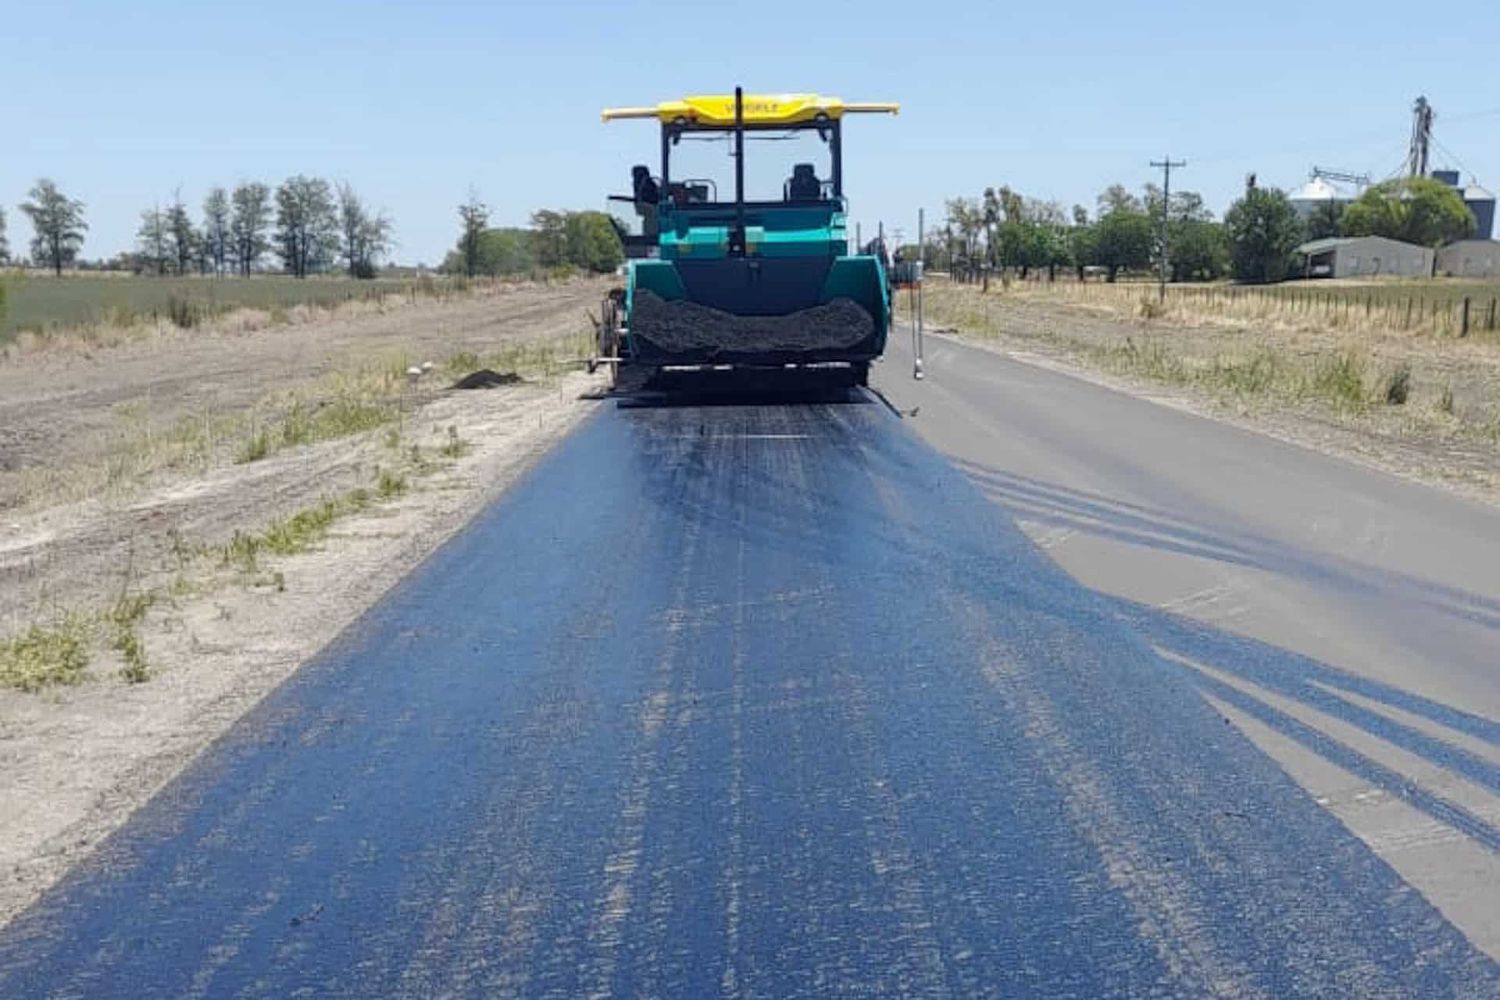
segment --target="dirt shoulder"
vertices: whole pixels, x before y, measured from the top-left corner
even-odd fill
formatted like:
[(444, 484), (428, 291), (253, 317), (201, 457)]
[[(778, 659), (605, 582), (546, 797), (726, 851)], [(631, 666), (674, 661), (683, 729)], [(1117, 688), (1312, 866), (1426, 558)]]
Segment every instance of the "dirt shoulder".
[[(153, 339), (100, 352), (30, 357), (0, 367), (0, 451), (12, 487), (25, 483), (29, 494), (0, 512), (0, 671), (13, 686), (0, 686), (0, 924), (23, 909), (264, 695), (316, 652), (590, 412), (601, 380), (563, 367), (599, 291), (591, 282), (526, 288), (391, 311), (334, 316), (284, 329)], [(503, 366), (525, 373), (525, 381), (472, 392), (445, 388), (461, 368)], [(184, 423), (215, 425), (220, 434), (194, 438), (186, 460), (172, 437)], [(89, 484), (76, 492), (36, 490), (56, 474)]]
[(1185, 311), (1147, 317), (1138, 314), (1138, 297), (1120, 296), (1120, 307), (1081, 303), (1042, 288), (989, 292), (937, 283), (927, 296), (929, 329), (1039, 364), (1065, 369), (1113, 387), (1144, 395), (1491, 503), (1500, 503), (1500, 341), (1492, 336), (1462, 339), (1388, 330), (1332, 330), (1292, 324), (1211, 318)]

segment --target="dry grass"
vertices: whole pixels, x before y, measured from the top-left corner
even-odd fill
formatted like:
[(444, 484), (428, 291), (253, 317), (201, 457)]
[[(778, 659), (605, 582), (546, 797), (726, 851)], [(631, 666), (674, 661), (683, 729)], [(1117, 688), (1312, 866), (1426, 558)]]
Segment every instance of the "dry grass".
[(228, 542), (216, 547), (184, 548), (178, 555), (178, 573), (169, 592), (138, 591), (133, 588), (134, 573), (127, 569), (119, 594), (108, 607), (92, 611), (76, 609), (54, 615), (51, 621), (33, 624), (0, 641), (0, 686), (34, 693), (57, 685), (76, 685), (84, 679), (94, 646), (106, 646), (120, 657), (119, 677), (128, 683), (144, 683), (152, 674), (139, 628), (149, 610), (162, 598), (210, 590), (217, 586), (210, 575), (214, 566), (239, 570), (239, 582), (254, 585), (270, 584), (284, 590), (284, 576), (278, 571), (262, 574), (262, 560), (267, 556), (288, 557), (312, 550), (324, 539), (338, 520), (370, 510), (376, 503), (401, 496), (409, 490), (408, 474), (392, 469), (377, 470), (373, 488), (360, 487), (276, 519), (258, 531), (236, 531)]
[(311, 550), (325, 537), (338, 519), (369, 509), (373, 499), (369, 489), (358, 488), (340, 496), (325, 498), (314, 505), (273, 521), (260, 532), (238, 531), (220, 549), (221, 565), (236, 567), (247, 573), (259, 572), (261, 558), (265, 555), (290, 556)]
[(18, 513), (78, 501), (112, 505), (213, 472), (334, 441), (349, 441), (340, 448), (361, 449), (352, 465), (341, 460), (339, 485), (318, 501), (284, 501), (293, 510), (267, 519), (264, 511), (238, 530), (222, 525), (201, 543), (174, 536), (164, 565), (153, 565), (155, 589), (138, 588), (129, 569), (116, 593), (77, 599), (66, 610), (53, 612), (48, 603), (18, 614), (0, 632), (0, 686), (32, 691), (82, 681), (93, 658), (118, 664), (118, 678), (129, 683), (147, 682), (153, 673), (143, 638), (143, 620), (151, 607), (228, 586), (285, 587), (285, 578), (274, 562), (316, 549), (338, 522), (409, 494), (421, 479), (451, 465), (473, 450), (455, 426), (423, 432), (422, 442), (411, 439), (412, 414), (446, 388), (448, 374), (461, 375), (481, 366), (518, 374), (530, 381), (551, 381), (588, 353), (582, 315), (576, 329), (560, 336), (502, 345), (483, 355), (458, 356), (419, 377), (408, 374), (415, 359), (399, 348), (371, 354), (326, 376), (314, 376), (259, 398), (243, 397), (235, 404), (172, 418), (160, 416), (162, 403), (147, 395), (99, 412), (106, 421), (101, 450), (17, 476), (23, 504), (10, 507)]
[[(227, 582), (284, 589), (284, 574), (265, 565), (265, 560), (290, 557), (316, 549), (338, 522), (403, 496), (412, 489), (414, 477), (430, 475), (468, 453), (471, 447), (452, 425), (432, 450), (434, 460), (417, 445), (406, 440), (399, 425), (388, 427), (383, 443), (394, 455), (393, 462), (373, 468), (370, 484), (335, 495), (273, 520), (258, 529), (236, 530), (226, 542), (215, 546), (193, 545), (174, 538), (175, 576), (171, 587), (159, 591), (135, 589), (135, 572), (127, 566), (118, 595), (108, 606), (94, 610), (76, 609), (54, 615), (50, 620), (29, 625), (10, 637), (0, 638), (0, 685), (33, 693), (56, 685), (74, 685), (84, 679), (93, 648), (107, 648), (119, 656), (119, 676), (128, 683), (143, 683), (152, 675), (140, 629), (144, 616), (159, 601), (184, 594), (209, 592), (227, 581), (215, 569), (235, 570)], [(334, 423), (277, 435), (278, 448), (305, 445), (338, 434), (359, 434), (369, 429), (365, 418), (331, 419)], [(171, 450), (178, 451), (178, 436), (172, 436)], [(280, 424), (281, 428), (306, 426), (296, 422)], [(132, 411), (127, 418), (137, 421), (140, 415)]]
[(490, 352), (461, 351), (451, 355), (442, 367), (447, 375), (456, 378), (487, 368), (500, 373), (515, 373), (524, 377), (551, 380), (568, 371), (577, 369), (581, 360), (592, 356), (594, 344), (592, 331), (581, 328), (576, 332), (565, 337), (507, 343)]
[(410, 409), (416, 388), (404, 374), (409, 365), (406, 356), (397, 354), (385, 360), (330, 375), (316, 383), (280, 393), (262, 400), (242, 421), (242, 434), (236, 460), (243, 463), (259, 460), (281, 450), (357, 435), (399, 422)]
[(562, 337), (504, 345), (484, 355), (461, 353), (414, 382), (407, 374), (414, 360), (403, 351), (390, 352), (332, 373), (310, 383), (267, 395), (247, 409), (201, 412), (177, 419), (163, 428), (153, 417), (149, 397), (115, 407), (117, 426), (112, 447), (95, 462), (63, 468), (42, 468), (26, 476), (21, 489), (20, 507), (30, 509), (94, 497), (125, 498), (163, 472), (200, 474), (221, 463), (255, 463), (284, 450), (386, 430), (396, 433), (414, 408), (455, 378), (483, 367), (548, 382), (573, 369), (588, 350), (589, 334), (580, 332)]
[(976, 287), (933, 282), (925, 295), (929, 322), (978, 336), (1010, 339), (1053, 348), (1090, 366), (1116, 374), (1191, 389), (1240, 406), (1268, 404), (1331, 414), (1346, 422), (1381, 420), (1386, 431), (1403, 436), (1500, 442), (1500, 336), (1483, 333), (1460, 339), (1429, 327), (1391, 328), (1382, 325), (1379, 308), (1346, 324), (1319, 325), (1319, 316), (1269, 295), (1208, 290), (1199, 300), (1190, 291), (1161, 305), (1139, 285), (1017, 284), (985, 294)]
[(120, 595), (104, 615), (104, 622), (109, 631), (109, 644), (122, 658), (121, 677), (130, 683), (141, 683), (150, 678), (150, 670), (138, 626), (157, 598), (152, 592), (131, 593), (130, 585), (131, 575), (127, 574)]
[(1157, 285), (1137, 282), (1006, 282), (1004, 293), (1090, 308), (1112, 316), (1126, 316), (1190, 326), (1221, 326), (1360, 334), (1397, 332), (1410, 336), (1457, 337), (1462, 331), (1463, 301), (1469, 299), (1469, 336), (1500, 340), (1500, 282), (1460, 282), (1445, 280), (1312, 281), (1268, 286), (1196, 285), (1168, 285), (1165, 300), (1159, 300)]

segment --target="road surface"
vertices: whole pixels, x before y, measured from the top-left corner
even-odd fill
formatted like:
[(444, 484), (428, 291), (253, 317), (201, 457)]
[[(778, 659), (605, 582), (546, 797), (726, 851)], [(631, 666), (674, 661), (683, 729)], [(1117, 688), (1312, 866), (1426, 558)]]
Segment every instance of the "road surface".
[(936, 378), (910, 381), (910, 331), (901, 332), (881, 373), (888, 397), (917, 413), (910, 425), (949, 457), (1079, 581), (1118, 598), (1137, 633), (1186, 669), (1206, 695), (1493, 957), (1500, 956), (1500, 676), (1500, 511), (1441, 491), (944, 338), (928, 338), (926, 363)]
[[(1079, 582), (988, 496), (1035, 474), (979, 465), (993, 443), (960, 471), (916, 436), (924, 421), (1005, 441), (1008, 399), (956, 369), (1004, 359), (934, 359), (932, 387), (952, 373), (954, 389), (905, 423), (868, 395), (815, 405), (606, 407), (145, 808), (98, 855), (0, 934), (0, 996), (613, 995), (1493, 996), (1500, 984), (1495, 961), (1242, 727), (1276, 727), (1238, 694), (1246, 677), (1281, 694), (1300, 671), (1296, 698), (1346, 700), (1357, 723), (1492, 789), (1496, 715), (1483, 705), (1396, 688), (1375, 669), (1361, 675)], [(1410, 800), (1494, 856), (1494, 819), (1416, 784)], [(1493, 636), (1493, 598), (1432, 586), (1429, 603), (1447, 625), (1459, 605)], [(1459, 664), (1449, 681), (1492, 696), (1493, 679)], [(1232, 548), (1184, 523), (1174, 545)], [(1088, 429), (1098, 455), (1109, 455), (1108, 427)]]

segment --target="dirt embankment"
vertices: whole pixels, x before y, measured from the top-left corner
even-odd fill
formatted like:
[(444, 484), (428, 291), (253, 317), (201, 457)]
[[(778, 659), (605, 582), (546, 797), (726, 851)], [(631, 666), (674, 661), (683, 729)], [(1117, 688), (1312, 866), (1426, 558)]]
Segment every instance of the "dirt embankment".
[[(318, 322), (246, 332), (193, 330), (99, 351), (37, 354), (0, 366), (0, 682), (0, 923), (17, 913), (268, 691), (316, 651), (588, 412), (600, 380), (567, 367), (601, 291), (597, 282), (516, 287), (447, 302), (421, 302), (385, 312), (336, 313)], [(445, 387), (480, 366), (523, 374), (524, 381), (462, 392)]]
[(1500, 340), (1492, 333), (1461, 338), (1425, 330), (1328, 328), (1294, 316), (1222, 316), (1195, 311), (1191, 302), (1169, 303), (1163, 312), (1149, 289), (1083, 299), (1069, 290), (1027, 285), (989, 291), (934, 281), (926, 294), (928, 325), (978, 343), (1025, 354), (1028, 358), (1085, 370), (1118, 387), (1167, 396), (1179, 404), (1322, 450), (1354, 458), (1397, 474), (1451, 488), (1481, 500), (1500, 503)]

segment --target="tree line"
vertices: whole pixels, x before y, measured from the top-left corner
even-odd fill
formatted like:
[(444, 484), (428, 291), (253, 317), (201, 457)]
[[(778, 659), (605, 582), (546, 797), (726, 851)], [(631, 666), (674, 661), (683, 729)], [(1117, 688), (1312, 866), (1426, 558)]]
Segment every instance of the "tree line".
[(625, 260), (619, 226), (606, 212), (538, 210), (531, 215), (529, 228), (490, 227), (490, 208), (473, 193), (458, 209), (460, 234), (455, 248), (449, 252), (440, 268), (445, 272), (469, 277), (525, 274), (540, 270), (575, 269), (595, 273), (611, 273)]
[(928, 239), (922, 253), (928, 266), (971, 275), (1013, 269), (1024, 280), (1033, 270), (1045, 269), (1051, 279), (1059, 268), (1072, 268), (1082, 281), (1091, 269), (1102, 271), (1106, 281), (1113, 282), (1121, 272), (1159, 268), (1164, 253), (1172, 282), (1216, 280), (1228, 276), (1245, 283), (1275, 282), (1296, 274), (1296, 248), (1306, 241), (1334, 235), (1377, 235), (1432, 247), (1471, 235), (1474, 221), (1456, 190), (1428, 178), (1399, 179), (1371, 187), (1352, 203), (1321, 206), (1304, 221), (1281, 189), (1257, 187), (1252, 174), (1244, 192), (1217, 222), (1196, 191), (1177, 191), (1164, 203), (1161, 189), (1148, 183), (1139, 196), (1116, 183), (1097, 196), (1094, 214), (1080, 204), (1066, 212), (1060, 204), (1028, 198), (1006, 187), (986, 188), (980, 197), (949, 199), (945, 227)]
[(1046, 270), (1050, 279), (1062, 268), (1073, 269), (1081, 281), (1091, 269), (1100, 269), (1111, 283), (1123, 271), (1138, 270), (1159, 262), (1161, 247), (1161, 221), (1165, 213), (1171, 280), (1210, 280), (1224, 276), (1229, 267), (1229, 254), (1221, 223), (1216, 222), (1197, 192), (1175, 191), (1164, 206), (1161, 188), (1147, 184), (1140, 196), (1115, 183), (1098, 195), (1093, 213), (1077, 203), (1066, 211), (1060, 203), (1026, 197), (1006, 186), (985, 189), (979, 198), (960, 198), (947, 201), (947, 226), (929, 241), (925, 253), (930, 265), (963, 271), (1013, 269), (1024, 279), (1034, 270)]
[[(261, 182), (243, 182), (230, 191), (216, 185), (202, 203), (201, 221), (196, 223), (178, 191), (167, 206), (156, 205), (142, 212), (134, 250), (115, 257), (113, 267), (153, 275), (236, 274), (247, 276), (263, 269), (268, 256), (276, 257), (283, 271), (299, 278), (339, 268), (355, 278), (373, 278), (393, 244), (393, 222), (382, 212), (372, 210), (348, 183), (333, 185), (321, 178), (296, 175), (274, 189)], [(59, 273), (77, 262), (88, 228), (84, 203), (63, 193), (52, 180), (39, 178), (20, 207), (32, 223), (31, 262)], [(4, 211), (0, 209), (0, 263), (10, 262)]]
[(348, 183), (333, 185), (321, 178), (295, 175), (273, 190), (263, 182), (243, 182), (231, 191), (214, 186), (203, 200), (201, 224), (195, 224), (178, 193), (165, 209), (158, 205), (143, 211), (131, 270), (155, 274), (251, 274), (260, 269), (267, 255), (275, 255), (285, 273), (301, 278), (339, 268), (353, 278), (373, 278), (392, 245), (392, 222), (384, 213), (372, 210)]

